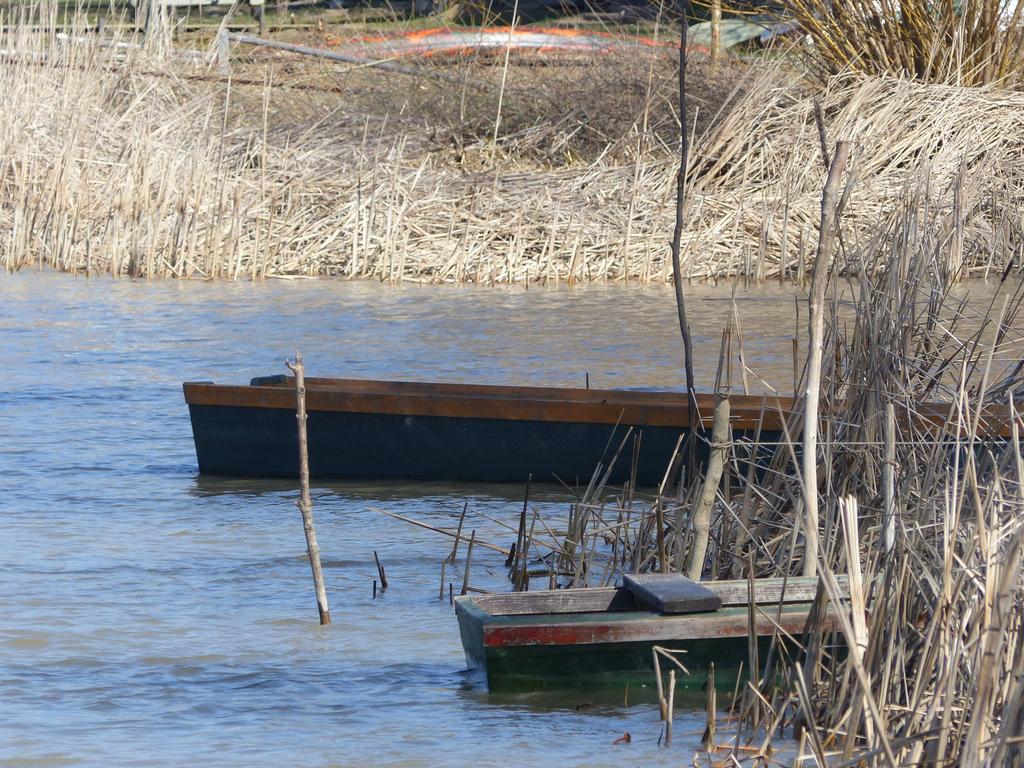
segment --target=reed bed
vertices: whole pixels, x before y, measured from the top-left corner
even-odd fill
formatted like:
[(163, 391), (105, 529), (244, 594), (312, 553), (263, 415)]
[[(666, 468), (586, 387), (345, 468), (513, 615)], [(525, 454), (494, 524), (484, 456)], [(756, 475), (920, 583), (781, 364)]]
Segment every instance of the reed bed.
[(903, 0), (881, 3), (865, 0), (835, 3), (818, 0), (784, 0), (782, 6), (801, 26), (813, 43), (808, 52), (817, 69), (827, 75), (845, 71), (906, 76), (925, 81), (969, 85), (1000, 83), (1019, 86), (1024, 69), (1024, 49), (1022, 45), (1024, 5), (1020, 0), (965, 0), (955, 3), (932, 3), (925, 0)]
[[(929, 181), (921, 176), (901, 209), (879, 224), (874, 235), (857, 242), (841, 230), (837, 253), (863, 265), (855, 277), (832, 272), (827, 291), (816, 487), (808, 488), (801, 472), (803, 400), (784, 410), (776, 394), (764, 394), (763, 412), (781, 411), (787, 424), (781, 441), (719, 433), (699, 436), (721, 460), (687, 472), (688, 445), (682, 443), (656, 495), (606, 485), (610, 465), (629, 461), (638, 436), (625, 432), (562, 521), (524, 504), (516, 537), (506, 561), (513, 589), (610, 586), (625, 572), (681, 571), (705, 578), (789, 577), (806, 573), (809, 554), (803, 500), (813, 492), (820, 511), (814, 569), (819, 576), (818, 596), (804, 635), (775, 642), (766, 665), (750, 656), (751, 681), (728, 704), (732, 711), (729, 743), (704, 756), (712, 764), (770, 764), (775, 740), (798, 744), (798, 763), (823, 765), (1018, 765), (1024, 721), (1024, 460), (1021, 455), (1022, 336), (1019, 322), (1024, 286), (1007, 271), (989, 307), (974, 308), (950, 292), (949, 235), (952, 211), (919, 206)], [(736, 356), (736, 328), (724, 328), (717, 388), (723, 401), (753, 373)], [(841, 620), (835, 636), (823, 632), (820, 619), (830, 604)], [(1011, 440), (995, 436), (993, 418), (1012, 425)], [(945, 402), (945, 411), (925, 417), (926, 403)], [(479, 527), (472, 511), (459, 522), (462, 529)], [(841, 576), (849, 583), (849, 599), (839, 590)], [(803, 392), (809, 372), (805, 370), (796, 388)], [(753, 608), (771, 617), (774, 605)]]
[[(221, 80), (210, 56), (202, 64), (166, 47), (146, 48), (80, 33), (75, 43), (12, 26), (0, 41), (0, 83), (6, 99), (0, 118), (0, 259), (7, 270), (49, 267), (77, 274), (143, 278), (244, 279), (323, 276), (389, 281), (508, 283), (613, 280), (666, 283), (672, 276), (666, 237), (672, 230), (675, 151), (665, 136), (678, 122), (670, 108), (675, 65), (668, 59), (635, 57), (627, 78), (622, 59), (605, 58), (574, 71), (580, 100), (615, 90), (613, 116), (601, 123), (601, 104), (555, 100), (556, 67), (514, 66), (502, 91), (503, 66), (460, 65), (468, 85), (351, 69), (310, 71), (278, 63), (254, 63)], [(1024, 96), (995, 90), (926, 85), (890, 78), (838, 77), (822, 91), (810, 91), (788, 70), (761, 64), (713, 98), (697, 99), (698, 125), (689, 173), (690, 203), (682, 245), (683, 273), (690, 279), (805, 279), (817, 214), (821, 163), (815, 104), (819, 103), (828, 135), (852, 140), (858, 182), (843, 199), (847, 245), (859, 244), (911, 199), (922, 210), (950, 210), (950, 279), (1000, 271), (1020, 248), (1024, 163), (1018, 121)], [(503, 96), (505, 115), (495, 139), (494, 111)], [(910, 190), (906, 178), (925, 172), (929, 184)], [(863, 265), (848, 258), (840, 272), (855, 274)], [(315, 109), (297, 118), (300, 105), (315, 101)]]

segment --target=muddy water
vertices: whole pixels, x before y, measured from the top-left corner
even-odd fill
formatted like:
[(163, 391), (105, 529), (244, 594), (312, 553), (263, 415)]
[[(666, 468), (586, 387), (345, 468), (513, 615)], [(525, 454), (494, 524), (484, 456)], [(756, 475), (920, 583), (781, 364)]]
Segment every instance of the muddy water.
[[(570, 697), (490, 696), (466, 673), (455, 620), (447, 600), (438, 601), (439, 563), (446, 550), (435, 534), (398, 523), (374, 511), (379, 508), (447, 525), (464, 503), (498, 519), (517, 520), (518, 486), (332, 484), (313, 489), (334, 625), (318, 627), (301, 526), (289, 483), (199, 479), (180, 382), (191, 378), (243, 383), (253, 375), (284, 372), (283, 360), (300, 348), (311, 374), (528, 384), (581, 385), (588, 371), (592, 386), (680, 387), (680, 353), (670, 291), (593, 287), (567, 289), (403, 288), (328, 282), (271, 282), (261, 285), (88, 282), (46, 273), (0, 277), (0, 341), (4, 362), (0, 402), (0, 766), (58, 766), (505, 765), (668, 765), (690, 760), (703, 727), (697, 714), (680, 716), (672, 749), (658, 749), (658, 712), (649, 704)], [(792, 377), (793, 294), (788, 290), (763, 289), (737, 297), (749, 366), (784, 391)], [(731, 297), (725, 290), (691, 289), (699, 384), (710, 387)], [(475, 554), (474, 584), (502, 586), (501, 557)], [(387, 567), (391, 588), (373, 600), (374, 549)], [(564, 515), (565, 498), (551, 488), (536, 497), (552, 515)], [(476, 521), (480, 534), (500, 539), (495, 524)], [(628, 730), (632, 744), (611, 746)]]

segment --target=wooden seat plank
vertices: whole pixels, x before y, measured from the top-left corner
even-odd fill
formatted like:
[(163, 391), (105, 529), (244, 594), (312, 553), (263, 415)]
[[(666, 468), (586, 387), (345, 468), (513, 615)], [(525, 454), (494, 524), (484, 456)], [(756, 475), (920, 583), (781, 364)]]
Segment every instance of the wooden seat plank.
[(677, 614), (716, 611), (722, 606), (721, 598), (705, 586), (677, 573), (647, 573), (643, 574), (628, 574), (623, 576), (623, 586), (637, 598), (659, 612)]

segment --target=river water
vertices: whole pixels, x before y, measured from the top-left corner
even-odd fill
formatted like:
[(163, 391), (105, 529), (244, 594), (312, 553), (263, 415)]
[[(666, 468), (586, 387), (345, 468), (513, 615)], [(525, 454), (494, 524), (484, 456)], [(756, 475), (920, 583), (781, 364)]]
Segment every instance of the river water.
[[(554, 289), (387, 286), (326, 281), (271, 281), (263, 284), (137, 283), (26, 273), (0, 278), (0, 341), (5, 367), (0, 389), (0, 766), (509, 765), (674, 765), (690, 760), (699, 744), (703, 715), (680, 714), (671, 749), (657, 747), (660, 725), (653, 704), (588, 699), (587, 695), (491, 697), (467, 673), (452, 608), (437, 596), (448, 541), (375, 512), (380, 507), (439, 525), (453, 525), (465, 501), (470, 509), (515, 524), (522, 487), (430, 484), (315, 484), (315, 512), (334, 624), (319, 628), (295, 491), (290, 483), (199, 478), (180, 382), (193, 378), (236, 384), (260, 374), (284, 373), (283, 360), (300, 348), (310, 375), (557, 385), (627, 386), (681, 387), (681, 354), (670, 290), (594, 286)], [(737, 296), (749, 366), (781, 390), (792, 379), (793, 292), (789, 289), (760, 288)], [(699, 385), (711, 387), (722, 328), (733, 307), (727, 289), (690, 289)], [(474, 552), (473, 584), (504, 589), (501, 555)], [(554, 516), (564, 516), (567, 497), (550, 487), (538, 490), (534, 500)], [(374, 550), (383, 560), (391, 587), (373, 599)], [(511, 535), (471, 513), (478, 534), (506, 543)], [(627, 731), (631, 744), (611, 745)]]

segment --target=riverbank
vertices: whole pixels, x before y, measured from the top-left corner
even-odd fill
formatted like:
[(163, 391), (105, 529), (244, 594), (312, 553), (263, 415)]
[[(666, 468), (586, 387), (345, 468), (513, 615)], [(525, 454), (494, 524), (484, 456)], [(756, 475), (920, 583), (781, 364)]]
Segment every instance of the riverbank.
[[(125, 277), (250, 280), (278, 276), (328, 276), (396, 282), (458, 283), (667, 282), (676, 170), (675, 62), (671, 53), (636, 49), (546, 66), (514, 58), (419, 60), (422, 78), (307, 60), (279, 52), (233, 51), (230, 79), (219, 74), (212, 50), (187, 58), (168, 45), (144, 49), (104, 46), (88, 34), (77, 44), (10, 27), (0, 47), (19, 53), (0, 60), (0, 84), (9, 98), (0, 123), (0, 260), (8, 271), (44, 265), (76, 274)], [(814, 247), (823, 167), (813, 104), (821, 103), (827, 138), (856, 142), (842, 222), (846, 242), (873, 238), (908, 206), (922, 213), (936, 233), (937, 256), (950, 280), (1000, 271), (1009, 263), (1020, 238), (1024, 162), (1016, 122), (1024, 97), (1002, 91), (913, 84), (893, 79), (839, 78), (822, 90), (805, 81), (793, 61), (735, 60), (715, 67), (699, 59), (690, 63), (693, 140), (690, 204), (682, 244), (683, 272), (691, 280), (805, 280)], [(860, 264), (844, 261), (839, 270), (857, 273)], [(321, 46), (341, 44), (325, 32)]]

